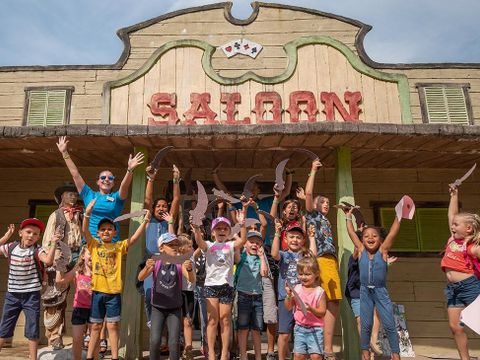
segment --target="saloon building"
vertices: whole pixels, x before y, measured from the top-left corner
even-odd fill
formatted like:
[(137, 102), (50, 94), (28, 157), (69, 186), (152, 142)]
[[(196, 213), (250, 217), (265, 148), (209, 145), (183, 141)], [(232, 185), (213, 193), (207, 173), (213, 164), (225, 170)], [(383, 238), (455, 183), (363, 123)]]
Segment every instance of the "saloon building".
[[(261, 181), (273, 182), (276, 163), (290, 157), (288, 167), (295, 170), (294, 181), (303, 187), (312, 161), (295, 148), (304, 148), (317, 153), (324, 165), (319, 173), (315, 190), (329, 196), (333, 204), (344, 200), (358, 204), (369, 223), (388, 227), (393, 217), (393, 205), (406, 193), (416, 201), (417, 210), (413, 221), (405, 221), (393, 251), (401, 258), (389, 270), (389, 290), (394, 301), (404, 306), (410, 338), (416, 353), (455, 353), (455, 346), (449, 330), (443, 292), (445, 277), (440, 268), (440, 254), (449, 235), (447, 220), (448, 184), (460, 177), (477, 161), (480, 150), (480, 64), (385, 64), (373, 62), (363, 48), (363, 40), (371, 27), (358, 21), (314, 10), (267, 3), (252, 3), (253, 11), (249, 19), (239, 20), (231, 15), (231, 3), (221, 3), (174, 12), (119, 30), (118, 35), (124, 43), (124, 52), (114, 65), (38, 66), (0, 66), (0, 231), (32, 214), (44, 219), (55, 209), (53, 190), (71, 178), (55, 145), (58, 136), (68, 135), (70, 153), (87, 183), (93, 185), (99, 171), (108, 167), (118, 176), (124, 176), (129, 153), (141, 151), (151, 158), (158, 149), (170, 144), (176, 148), (164, 159), (156, 190), (159, 194), (167, 191), (173, 163), (185, 172), (191, 169), (191, 178), (207, 184), (212, 181), (211, 169), (222, 162), (220, 173), (227, 186), (237, 187), (253, 174), (262, 173)], [(134, 273), (143, 253), (139, 245), (131, 250), (127, 258), (122, 320), (122, 347), (128, 359), (139, 355), (142, 339), (147, 339), (142, 318), (142, 300), (134, 288)], [(329, 217), (336, 232), (343, 279), (352, 246), (344, 228), (343, 215), (332, 210)], [(480, 174), (475, 172), (460, 187), (461, 208), (478, 213)], [(355, 328), (348, 310), (344, 306), (337, 344), (344, 342), (345, 358), (355, 359)], [(143, 169), (136, 169), (133, 180), (130, 208), (134, 211), (142, 206), (146, 179)], [(6, 289), (7, 261), (0, 261), (0, 304)], [(480, 339), (471, 335), (471, 349), (480, 350)], [(21, 340), (24, 330), (19, 324), (15, 337)], [(131, 220), (130, 231), (139, 224)]]

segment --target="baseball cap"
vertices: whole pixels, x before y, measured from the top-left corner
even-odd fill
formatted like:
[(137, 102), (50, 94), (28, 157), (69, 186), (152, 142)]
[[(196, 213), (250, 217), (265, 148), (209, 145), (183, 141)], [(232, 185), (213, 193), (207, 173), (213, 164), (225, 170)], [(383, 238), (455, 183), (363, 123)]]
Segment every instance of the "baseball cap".
[(45, 226), (43, 222), (36, 218), (28, 218), (24, 220), (23, 220), (20, 225), (20, 229), (22, 229), (27, 226), (30, 225), (32, 225), (38, 227), (42, 233), (44, 230)]
[(300, 232), (303, 236), (305, 236), (305, 232), (301, 224), (297, 221), (292, 221), (290, 222), (289, 222), (285, 230), (286, 230), (286, 232), (292, 231), (296, 231)]
[(174, 234), (167, 232), (168, 233), (164, 233), (158, 238), (157, 245), (158, 247), (162, 245), (162, 244), (166, 244), (171, 242), (175, 240), (177, 240), (177, 236)]
[(248, 231), (247, 235), (247, 239), (253, 237), (257, 237), (261, 239), (262, 241), (263, 239), (262, 234), (259, 232), (255, 230), (250, 230), (252, 231)]
[(213, 230), (217, 225), (221, 223), (226, 223), (230, 228), (231, 226), (231, 221), (224, 217), (216, 217), (212, 222), (211, 226), (211, 230)]
[(110, 223), (111, 224), (116, 228), (115, 224), (113, 220), (114, 219), (112, 219), (108, 217), (103, 217), (105, 218), (100, 219), (99, 223), (98, 221), (97, 230), (98, 230), (102, 224), (106, 223)]

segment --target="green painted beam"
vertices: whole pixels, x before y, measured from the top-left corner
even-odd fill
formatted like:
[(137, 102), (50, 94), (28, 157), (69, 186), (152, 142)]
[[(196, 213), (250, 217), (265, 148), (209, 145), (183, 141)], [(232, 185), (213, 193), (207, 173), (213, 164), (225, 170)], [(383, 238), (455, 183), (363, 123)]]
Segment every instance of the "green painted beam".
[[(128, 251), (125, 268), (124, 288), (122, 298), (122, 307), (120, 331), (120, 347), (119, 354), (122, 359), (142, 359), (143, 341), (143, 336), (142, 331), (144, 322), (143, 299), (136, 289), (135, 282), (135, 276), (137, 272), (137, 268), (143, 257), (145, 246), (145, 236), (143, 236)], [(146, 176), (145, 169), (148, 162), (148, 150), (143, 147), (136, 147), (133, 152), (142, 152), (145, 156), (144, 163), (138, 166), (135, 170), (133, 176), (131, 199), (131, 211), (143, 210), (146, 181)], [(130, 220), (129, 229), (129, 237), (133, 234), (139, 226), (143, 218), (135, 218)]]
[[(338, 205), (341, 201), (345, 201), (354, 204), (353, 185), (351, 170), (351, 152), (350, 148), (344, 147), (338, 147), (336, 150), (336, 202)], [(341, 313), (343, 359), (348, 360), (356, 360), (360, 359), (360, 349), (358, 332), (356, 320), (351, 310), (347, 300), (344, 298), (341, 303), (340, 313)], [(342, 210), (338, 208), (337, 213), (337, 227), (338, 247), (340, 266), (340, 273), (342, 288), (343, 291), (347, 280), (349, 258), (353, 252), (354, 246), (348, 235), (345, 224), (345, 216)]]

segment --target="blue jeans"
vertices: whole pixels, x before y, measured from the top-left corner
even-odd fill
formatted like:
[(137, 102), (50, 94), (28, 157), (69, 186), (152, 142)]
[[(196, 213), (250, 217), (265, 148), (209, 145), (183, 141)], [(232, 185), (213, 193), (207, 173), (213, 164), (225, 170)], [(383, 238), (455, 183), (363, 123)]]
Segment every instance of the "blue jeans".
[(244, 329), (262, 331), (263, 327), (263, 303), (261, 294), (251, 295), (238, 291), (238, 306), (237, 329), (239, 330)]
[(4, 303), (1, 322), (0, 325), (0, 338), (8, 338), (13, 337), (18, 318), (22, 310), (23, 310), (25, 317), (24, 336), (30, 340), (39, 340), (40, 304), (40, 291), (21, 293), (11, 293), (7, 291), (5, 294)]
[(201, 345), (207, 345), (206, 329), (207, 327), (207, 314), (206, 299), (204, 293), (204, 287), (196, 285), (194, 289), (195, 303), (195, 307), (199, 306), (199, 311), (201, 330)]
[(387, 335), (389, 343), (392, 353), (400, 353), (398, 336), (394, 319), (393, 306), (386, 288), (382, 287), (369, 288), (366, 286), (362, 285), (360, 289), (360, 300), (361, 348), (363, 350), (369, 350), (370, 346), (370, 341), (373, 324), (373, 320), (374, 308), (376, 307), (383, 327)]
[(182, 325), (182, 308), (180, 307), (176, 309), (160, 309), (152, 305), (150, 337), (150, 360), (156, 360), (160, 359), (160, 349), (161, 341), (164, 325), (167, 324), (168, 334), (169, 360), (179, 360), (180, 356), (179, 340), (180, 336), (180, 329)]
[(103, 323), (105, 318), (107, 322), (119, 322), (121, 318), (121, 294), (108, 294), (100, 292), (94, 291), (92, 293), (92, 303), (90, 317), (90, 323)]
[(294, 353), (307, 355), (308, 354), (323, 354), (323, 327), (305, 327), (298, 324), (294, 328)]
[(457, 307), (462, 308), (467, 306), (471, 304), (480, 294), (480, 280), (476, 278), (477, 277), (473, 275), (468, 278), (458, 282), (448, 283), (448, 284), (444, 291), (445, 295), (447, 299), (447, 307)]

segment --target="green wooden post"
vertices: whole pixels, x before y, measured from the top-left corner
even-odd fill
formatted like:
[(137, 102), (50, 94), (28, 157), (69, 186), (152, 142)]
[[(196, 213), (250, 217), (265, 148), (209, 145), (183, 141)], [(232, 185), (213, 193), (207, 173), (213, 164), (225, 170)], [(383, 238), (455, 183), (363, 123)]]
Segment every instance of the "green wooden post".
[[(354, 204), (353, 185), (351, 171), (351, 152), (350, 148), (344, 147), (338, 147), (336, 151), (336, 202), (338, 205), (341, 201), (345, 201)], [(360, 357), (360, 352), (359, 339), (356, 320), (352, 312), (346, 299), (344, 298), (341, 303), (342, 344), (343, 350), (343, 359), (348, 360), (358, 360)], [(349, 258), (353, 252), (354, 247), (348, 235), (345, 224), (345, 216), (342, 210), (338, 208), (337, 213), (337, 231), (340, 267), (340, 275), (343, 290), (347, 280)]]
[[(122, 306), (120, 336), (120, 347), (119, 354), (121, 358), (128, 359), (142, 359), (143, 341), (142, 331), (144, 322), (143, 309), (143, 301), (141, 296), (136, 289), (135, 283), (138, 264), (142, 261), (145, 245), (145, 240), (143, 235), (141, 239), (129, 249), (126, 261), (125, 271), (124, 288), (122, 299)], [(134, 172), (132, 185), (131, 204), (131, 211), (135, 211), (143, 209), (144, 204), (145, 184), (145, 179), (146, 175), (145, 170), (148, 159), (148, 152), (146, 148), (138, 147), (133, 151), (145, 153), (144, 163), (138, 166)], [(140, 224), (141, 218), (136, 218), (130, 220), (129, 229), (129, 237), (133, 234)]]

